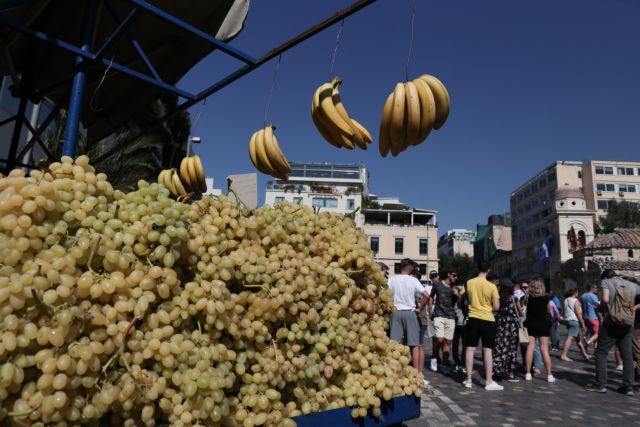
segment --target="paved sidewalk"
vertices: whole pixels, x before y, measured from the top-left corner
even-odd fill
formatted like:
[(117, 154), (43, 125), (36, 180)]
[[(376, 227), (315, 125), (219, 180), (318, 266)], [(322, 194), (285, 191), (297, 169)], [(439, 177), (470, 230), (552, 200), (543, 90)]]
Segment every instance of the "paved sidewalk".
[(520, 383), (501, 382), (505, 390), (489, 392), (484, 390), (484, 381), (480, 374), (483, 370), (479, 348), (476, 353), (473, 389), (465, 389), (461, 383), (464, 377), (458, 374), (435, 373), (425, 369), (426, 378), (431, 382), (432, 390), (427, 390), (422, 399), (422, 415), (419, 419), (408, 421), (404, 425), (408, 427), (437, 426), (524, 426), (547, 425), (578, 426), (582, 427), (594, 425), (640, 425), (640, 391), (633, 398), (617, 393), (616, 389), (621, 383), (621, 372), (615, 371), (614, 354), (610, 353), (608, 393), (604, 394), (588, 392), (582, 387), (594, 379), (594, 362), (585, 362), (574, 345), (569, 354), (573, 362), (560, 361), (560, 351), (551, 353), (554, 374), (558, 382), (551, 384), (547, 383), (545, 373), (529, 382), (524, 381), (524, 375), (519, 375)]

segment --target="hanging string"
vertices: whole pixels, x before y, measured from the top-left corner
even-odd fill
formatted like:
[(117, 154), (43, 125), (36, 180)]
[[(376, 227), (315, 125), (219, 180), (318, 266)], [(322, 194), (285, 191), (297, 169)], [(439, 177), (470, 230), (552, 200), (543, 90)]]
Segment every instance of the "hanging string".
[(405, 70), (405, 81), (409, 81), (409, 68), (412, 56), (412, 51), (415, 32), (415, 0), (412, 0), (412, 10), (411, 29), (411, 33), (407, 60)]
[(92, 111), (96, 113), (102, 111), (102, 108), (97, 109), (94, 105), (94, 101), (100, 89), (106, 78), (107, 74), (112, 66), (114, 58), (114, 56), (112, 56), (110, 63), (106, 69), (99, 83), (94, 91), (90, 100), (89, 106)]
[(275, 71), (273, 76), (271, 88), (266, 107), (265, 112), (263, 124), (266, 127), (268, 115), (272, 98), (275, 89), (277, 77), (281, 62), (282, 57), (281, 53), (278, 58), (278, 62), (277, 62)]
[(199, 120), (204, 109), (205, 108), (208, 97), (204, 99), (201, 105), (201, 107), (197, 115), (194, 123), (192, 127), (192, 134), (195, 133), (196, 128)]
[(335, 61), (338, 49), (339, 48), (341, 35), (345, 21), (345, 19), (344, 18), (341, 22), (336, 38), (336, 42), (333, 53), (329, 76), (330, 78), (332, 77), (335, 63)]

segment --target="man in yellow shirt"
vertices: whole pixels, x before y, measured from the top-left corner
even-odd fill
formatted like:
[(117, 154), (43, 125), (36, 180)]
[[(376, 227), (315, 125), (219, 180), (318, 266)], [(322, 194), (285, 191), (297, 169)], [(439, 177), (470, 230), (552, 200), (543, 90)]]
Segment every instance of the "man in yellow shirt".
[(467, 294), (469, 311), (468, 318), (465, 328), (465, 336), (464, 340), (467, 347), (465, 357), (465, 362), (467, 373), (467, 378), (463, 383), (464, 387), (472, 388), (472, 381), (474, 354), (480, 340), (482, 341), (486, 381), (485, 390), (494, 391), (500, 391), (504, 388), (492, 380), (493, 369), (492, 350), (494, 346), (496, 327), (493, 311), (499, 310), (499, 296), (497, 287), (485, 278), (490, 268), (488, 263), (483, 261), (478, 266), (479, 276), (469, 280), (466, 285), (461, 291), (462, 295)]

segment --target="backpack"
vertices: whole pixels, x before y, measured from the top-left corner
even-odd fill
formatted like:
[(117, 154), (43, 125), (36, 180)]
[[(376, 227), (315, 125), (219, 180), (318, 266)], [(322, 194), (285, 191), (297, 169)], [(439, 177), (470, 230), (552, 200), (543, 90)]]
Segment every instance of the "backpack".
[(636, 293), (634, 284), (626, 281), (623, 279), (616, 277), (617, 278), (608, 279), (603, 282), (608, 283), (614, 287), (616, 292), (613, 301), (609, 301), (609, 313), (608, 317), (610, 322), (613, 324), (623, 326), (634, 326), (634, 314), (631, 308), (634, 306)]

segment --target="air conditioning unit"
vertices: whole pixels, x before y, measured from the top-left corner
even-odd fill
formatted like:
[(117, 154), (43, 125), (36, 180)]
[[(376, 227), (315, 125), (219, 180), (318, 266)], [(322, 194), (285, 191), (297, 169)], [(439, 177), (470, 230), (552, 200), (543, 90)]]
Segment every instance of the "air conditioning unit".
[(624, 192), (623, 191), (619, 191), (619, 195), (620, 197), (624, 197)]
[(598, 196), (602, 196), (603, 192), (602, 194), (602, 190), (597, 190), (597, 194)]

